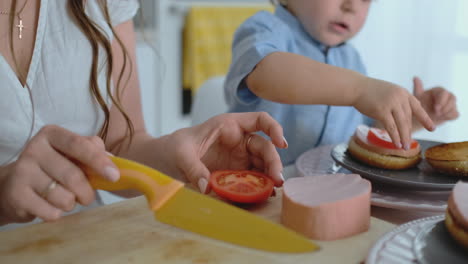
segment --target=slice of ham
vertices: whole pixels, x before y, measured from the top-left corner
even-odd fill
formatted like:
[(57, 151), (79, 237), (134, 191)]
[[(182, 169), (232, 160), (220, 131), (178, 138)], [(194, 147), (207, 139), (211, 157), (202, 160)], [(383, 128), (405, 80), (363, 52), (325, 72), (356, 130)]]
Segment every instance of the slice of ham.
[(362, 178), (356, 174), (333, 174), (328, 175), (301, 177), (288, 179), (284, 184), (283, 191), (283, 204), (281, 216), (281, 220), (282, 224), (312, 239), (321, 240), (335, 240), (351, 236), (368, 230), (370, 223), (370, 206), (371, 186), (370, 182)]
[(409, 158), (417, 155), (420, 151), (420, 147), (419, 143), (416, 148), (412, 148), (408, 150), (402, 149), (391, 149), (378, 146), (371, 143), (367, 138), (368, 133), (370, 128), (364, 125), (359, 125), (357, 128), (355, 133), (353, 137), (356, 143), (363, 148), (376, 153), (383, 155), (389, 155)]
[(455, 220), (463, 229), (468, 230), (468, 183), (466, 182), (459, 181), (455, 186), (452, 191), (452, 192), (448, 201), (448, 207), (454, 218), (454, 222)]

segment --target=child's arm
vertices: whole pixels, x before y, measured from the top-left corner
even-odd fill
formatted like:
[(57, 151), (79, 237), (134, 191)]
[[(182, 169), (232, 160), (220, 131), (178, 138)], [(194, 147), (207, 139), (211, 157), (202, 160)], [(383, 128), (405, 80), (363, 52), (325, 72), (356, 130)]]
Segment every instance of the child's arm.
[(295, 104), (312, 104), (345, 105), (353, 106), (360, 112), (381, 122), (390, 135), (394, 143), (398, 146), (409, 148), (412, 126), (412, 115), (427, 129), (434, 130), (434, 124), (425, 111), (418, 100), (404, 89), (392, 83), (371, 78), (350, 70), (321, 63), (297, 54), (282, 52), (274, 52), (267, 56), (259, 62), (252, 72), (247, 76), (246, 83), (250, 90), (259, 97), (280, 103)]
[(351, 105), (356, 100), (359, 90), (368, 79), (363, 75), (354, 71), (321, 63), (298, 54), (283, 52), (274, 52), (267, 56), (259, 62), (252, 72), (246, 77), (246, 82), (249, 89), (259, 97), (272, 101), (289, 104), (315, 104), (338, 105)]

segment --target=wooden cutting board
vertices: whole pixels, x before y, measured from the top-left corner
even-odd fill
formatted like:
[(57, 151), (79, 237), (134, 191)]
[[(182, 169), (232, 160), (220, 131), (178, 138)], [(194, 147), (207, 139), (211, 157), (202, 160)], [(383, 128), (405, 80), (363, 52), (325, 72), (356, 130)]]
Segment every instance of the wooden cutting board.
[[(321, 247), (320, 251), (306, 254), (282, 254), (265, 252), (241, 247), (197, 235), (156, 221), (152, 212), (148, 209), (145, 197), (140, 197), (105, 206), (65, 217), (55, 223), (42, 223), (8, 231), (0, 232), (0, 263), (4, 264), (11, 263), (114, 263), (195, 263), (199, 264), (236, 263), (360, 263), (364, 261), (371, 246), (385, 233), (392, 229), (394, 225), (376, 218), (371, 218), (371, 227), (368, 232), (346, 239), (330, 242), (317, 242)], [(269, 202), (260, 206), (245, 208), (272, 221), (279, 222), (281, 207), (281, 195), (279, 191), (277, 196), (270, 198)]]

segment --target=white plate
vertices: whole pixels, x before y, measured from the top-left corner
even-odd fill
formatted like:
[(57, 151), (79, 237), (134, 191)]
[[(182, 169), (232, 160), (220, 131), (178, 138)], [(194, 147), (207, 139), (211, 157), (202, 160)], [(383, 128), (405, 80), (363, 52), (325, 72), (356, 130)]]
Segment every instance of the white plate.
[(444, 215), (429, 217), (416, 220), (399, 226), (387, 233), (376, 242), (369, 252), (366, 262), (368, 264), (412, 264), (417, 263), (417, 259), (413, 249), (414, 242), (416, 238), (421, 231), (425, 230), (427, 225), (431, 225), (444, 219)]
[[(394, 188), (382, 187), (378, 187), (373, 183), (373, 190), (371, 198), (371, 204), (375, 206), (403, 210), (407, 210), (427, 212), (438, 212), (442, 213), (446, 210), (446, 205), (450, 192), (448, 191), (420, 191), (402, 190)], [(299, 176), (309, 176), (338, 173), (336, 172), (352, 173), (344, 169), (343, 169), (333, 161), (330, 155), (331, 151), (334, 147), (334, 145), (324, 145), (310, 150), (304, 153), (297, 159), (295, 164)]]
[(438, 212), (442, 213), (445, 212), (450, 192), (445, 192), (443, 191), (439, 192), (409, 191), (400, 191), (381, 189), (383, 190), (376, 190), (374, 189), (371, 196), (371, 201), (372, 205), (382, 207), (403, 210), (407, 210), (429, 212)]
[(441, 263), (460, 264), (468, 264), (468, 251), (455, 240), (450, 233), (445, 225), (444, 219), (440, 221), (430, 224), (424, 224), (425, 229), (418, 233), (418, 234), (414, 240), (413, 247), (413, 251), (419, 264), (437, 264)]

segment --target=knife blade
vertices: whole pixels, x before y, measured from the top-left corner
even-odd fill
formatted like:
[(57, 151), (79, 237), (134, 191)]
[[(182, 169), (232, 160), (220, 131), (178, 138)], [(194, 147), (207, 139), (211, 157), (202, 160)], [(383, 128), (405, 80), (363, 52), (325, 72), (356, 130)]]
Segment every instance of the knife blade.
[(184, 183), (167, 176), (156, 170), (136, 162), (114, 156), (110, 157), (119, 169), (121, 174), (119, 181), (115, 182), (108, 181), (91, 171), (87, 170), (87, 175), (93, 188), (109, 191), (129, 189), (135, 189), (140, 191), (146, 196), (150, 209), (155, 212), (155, 217), (158, 221), (211, 238), (246, 247), (260, 250), (285, 253), (299, 253), (312, 252), (320, 248), (305, 237), (276, 223), (252, 214), (247, 211), (184, 187)]

